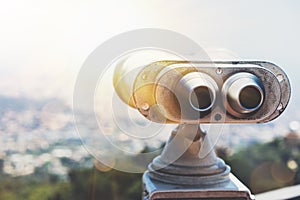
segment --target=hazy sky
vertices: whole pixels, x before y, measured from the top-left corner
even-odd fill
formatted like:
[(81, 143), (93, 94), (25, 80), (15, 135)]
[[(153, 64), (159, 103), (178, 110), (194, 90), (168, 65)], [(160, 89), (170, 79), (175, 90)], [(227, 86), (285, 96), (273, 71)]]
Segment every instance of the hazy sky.
[(296, 0), (276, 1), (214, 1), (210, 0), (204, 1), (195, 0), (175, 1), (157, 1), (123, 0), (118, 1), (66, 0), (36, 1), (11, 0), (0, 2), (0, 95), (23, 96), (38, 98), (53, 97), (64, 98), (68, 103), (72, 102), (73, 85), (80, 67), (89, 54), (104, 41), (113, 36), (137, 28), (158, 28), (169, 29), (184, 34), (197, 42), (207, 50), (222, 49), (228, 49), (243, 59), (265, 60), (274, 62), (283, 68), (291, 78), (293, 89), (293, 98), (299, 102), (300, 95), (295, 91), (299, 91), (300, 75), (300, 58), (299, 54), (300, 36), (300, 2)]

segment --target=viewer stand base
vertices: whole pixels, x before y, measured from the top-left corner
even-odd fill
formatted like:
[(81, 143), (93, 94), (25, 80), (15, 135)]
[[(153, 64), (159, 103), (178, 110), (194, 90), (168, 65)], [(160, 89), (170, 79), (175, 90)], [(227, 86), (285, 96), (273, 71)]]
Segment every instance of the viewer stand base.
[(234, 175), (230, 173), (230, 167), (224, 163), (224, 161), (216, 156), (212, 146), (206, 134), (201, 130), (199, 125), (192, 125), (184, 124), (178, 126), (173, 132), (161, 155), (157, 157), (149, 164), (148, 169), (143, 176), (143, 183), (144, 189), (143, 196), (143, 200), (199, 200), (208, 199), (215, 200), (219, 199), (248, 200), (255, 200), (249, 189), (240, 182)]

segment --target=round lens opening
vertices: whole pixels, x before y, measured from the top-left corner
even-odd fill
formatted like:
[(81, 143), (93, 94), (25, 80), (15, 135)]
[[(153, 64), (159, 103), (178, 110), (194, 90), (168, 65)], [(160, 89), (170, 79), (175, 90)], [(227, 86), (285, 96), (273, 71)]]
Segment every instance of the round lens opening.
[(194, 88), (192, 93), (191, 96), (191, 103), (193, 107), (200, 110), (204, 110), (209, 108), (211, 106), (212, 102), (211, 96), (211, 92), (209, 88), (205, 86), (200, 86), (195, 88)]
[(253, 86), (246, 86), (248, 87), (243, 88), (240, 93), (239, 98), (240, 103), (244, 108), (249, 109), (254, 109), (261, 105), (262, 96), (261, 93), (259, 89)]

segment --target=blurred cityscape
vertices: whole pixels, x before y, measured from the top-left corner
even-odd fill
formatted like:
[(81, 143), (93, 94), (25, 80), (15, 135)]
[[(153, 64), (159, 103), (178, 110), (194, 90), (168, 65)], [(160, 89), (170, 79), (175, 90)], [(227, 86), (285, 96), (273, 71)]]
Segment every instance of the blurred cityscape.
[[(93, 158), (87, 151), (82, 143), (83, 140), (89, 141), (88, 127), (85, 135), (79, 135), (77, 134), (73, 120), (72, 109), (59, 100), (53, 99), (42, 101), (35, 101), (29, 99), (2, 97), (0, 99), (0, 111), (1, 115), (0, 120), (0, 168), (3, 173), (15, 177), (28, 175), (32, 174), (36, 171), (56, 175), (65, 180), (70, 169), (83, 168), (89, 168), (93, 166)], [(286, 117), (281, 120), (275, 120), (275, 122), (259, 125), (244, 125), (224, 126), (223, 131), (218, 140), (217, 147), (222, 148), (226, 148), (228, 152), (234, 152), (240, 148), (244, 148), (253, 143), (268, 142), (277, 137), (283, 137), (287, 136), (295, 141), (299, 141), (299, 133), (297, 133), (299, 127), (299, 123), (291, 118)], [(142, 147), (138, 147), (127, 137), (119, 136), (114, 139), (124, 141), (132, 148), (138, 148), (138, 152)], [(87, 121), (82, 119), (83, 123)]]
[(72, 120), (72, 113), (70, 109), (57, 100), (51, 100), (47, 103), (43, 102), (38, 102), (26, 99), (2, 98), (0, 100), (1, 105), (0, 110), (1, 115), (0, 122), (0, 166), (3, 173), (13, 176), (12, 177), (29, 175), (33, 173), (37, 170), (50, 174), (58, 175), (62, 178), (66, 177), (70, 168), (92, 167), (92, 160), (90, 155), (83, 147), (81, 141), (75, 131)]

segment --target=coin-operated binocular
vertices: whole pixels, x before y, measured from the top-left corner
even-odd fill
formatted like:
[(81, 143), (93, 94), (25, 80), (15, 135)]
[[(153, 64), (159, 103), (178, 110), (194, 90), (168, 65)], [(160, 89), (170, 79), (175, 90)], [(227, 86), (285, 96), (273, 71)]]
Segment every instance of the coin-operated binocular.
[(143, 199), (148, 200), (179, 199), (183, 200), (212, 199), (255, 199), (251, 192), (235, 176), (230, 173), (230, 167), (215, 155), (212, 144), (207, 136), (206, 132), (201, 130), (199, 124), (211, 123), (215, 124), (238, 123), (262, 123), (270, 121), (279, 116), (287, 106), (290, 96), (290, 85), (287, 75), (278, 67), (270, 62), (251, 61), (193, 62), (183, 61), (161, 60), (141, 67), (128, 77), (128, 66), (122, 63), (116, 68), (114, 76), (114, 87), (119, 97), (130, 106), (135, 108), (148, 119), (154, 122), (180, 124), (172, 133), (161, 155), (155, 158), (149, 166), (143, 177), (144, 188)]

